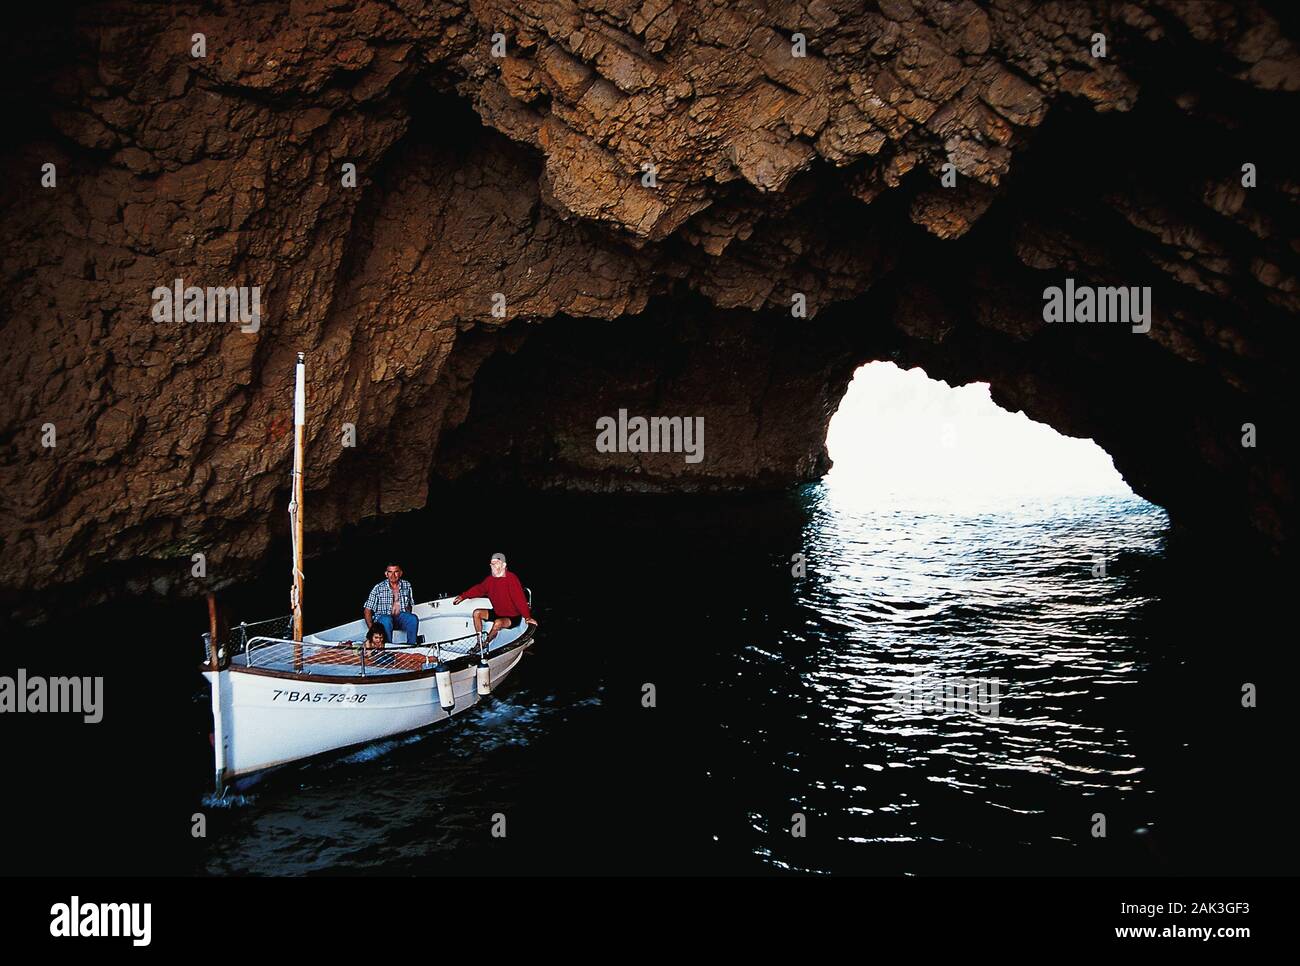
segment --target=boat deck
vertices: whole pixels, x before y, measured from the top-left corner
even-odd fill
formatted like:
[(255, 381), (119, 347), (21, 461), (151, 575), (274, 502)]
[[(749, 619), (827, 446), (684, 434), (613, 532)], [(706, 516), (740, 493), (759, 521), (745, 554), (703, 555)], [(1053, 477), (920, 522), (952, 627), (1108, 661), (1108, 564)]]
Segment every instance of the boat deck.
[[(287, 639), (287, 624), (281, 624), (272, 636), (244, 636), (238, 652), (230, 656), (230, 665), (235, 668), (284, 673), (346, 678), (407, 674), (432, 669), (440, 659), (446, 662), (478, 652), (478, 645), (472, 622), (472, 611), (490, 604), (485, 598), (474, 598), (456, 606), (449, 597), (415, 606), (414, 612), (418, 620), (418, 643), (408, 643), (402, 631), (396, 631), (391, 642), (380, 651), (368, 650), (363, 655), (360, 645), (368, 629), (364, 621), (356, 621), (305, 636), (299, 644)], [(518, 627), (501, 630), (493, 641), (490, 654), (498, 653), (529, 632), (531, 627), (521, 621)], [(296, 666), (295, 658), (299, 653), (302, 663)]]
[[(434, 648), (424, 647), (408, 647), (391, 645), (380, 651), (366, 651), (364, 669), (366, 676), (405, 673), (430, 669), (438, 660)], [(303, 644), (303, 665), (297, 670), (305, 674), (346, 677), (356, 677), (363, 670), (361, 650), (335, 645), (326, 646)], [(271, 645), (259, 646), (249, 654), (234, 655), (231, 659), (231, 666), (285, 672), (295, 671), (293, 645), (278, 642)], [(445, 659), (454, 655), (452, 650), (444, 649), (442, 655)], [(465, 649), (454, 654), (469, 653)]]

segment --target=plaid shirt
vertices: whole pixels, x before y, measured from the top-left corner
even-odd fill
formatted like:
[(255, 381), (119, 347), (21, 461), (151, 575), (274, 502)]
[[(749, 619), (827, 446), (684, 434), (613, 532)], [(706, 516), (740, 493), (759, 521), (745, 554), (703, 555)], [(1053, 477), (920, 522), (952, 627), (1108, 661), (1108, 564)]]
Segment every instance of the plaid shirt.
[[(390, 615), (392, 611), (393, 599), (391, 588), (386, 580), (375, 585), (370, 594), (364, 606), (374, 612), (375, 616), (384, 615)], [(407, 580), (401, 579), (398, 588), (401, 610), (405, 612), (412, 612), (414, 605), (412, 586)]]

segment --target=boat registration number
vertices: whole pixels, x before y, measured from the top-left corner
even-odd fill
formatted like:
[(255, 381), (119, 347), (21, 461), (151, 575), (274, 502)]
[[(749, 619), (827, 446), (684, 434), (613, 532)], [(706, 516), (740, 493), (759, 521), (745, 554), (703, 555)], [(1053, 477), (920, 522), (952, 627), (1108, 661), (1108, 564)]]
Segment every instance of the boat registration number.
[(339, 692), (312, 692), (275, 689), (273, 695), (273, 701), (279, 701), (283, 700), (289, 703), (301, 702), (310, 703), (345, 703), (358, 704), (363, 703), (368, 695)]

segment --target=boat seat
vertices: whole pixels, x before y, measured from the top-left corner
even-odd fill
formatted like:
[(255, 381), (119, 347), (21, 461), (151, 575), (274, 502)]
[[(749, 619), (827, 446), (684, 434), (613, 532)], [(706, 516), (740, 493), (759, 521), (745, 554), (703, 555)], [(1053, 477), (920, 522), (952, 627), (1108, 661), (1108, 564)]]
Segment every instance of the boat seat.
[[(392, 634), (390, 643), (397, 644), (408, 644), (406, 632), (395, 628)], [(423, 644), (425, 639), (424, 634), (417, 634), (417, 644)]]

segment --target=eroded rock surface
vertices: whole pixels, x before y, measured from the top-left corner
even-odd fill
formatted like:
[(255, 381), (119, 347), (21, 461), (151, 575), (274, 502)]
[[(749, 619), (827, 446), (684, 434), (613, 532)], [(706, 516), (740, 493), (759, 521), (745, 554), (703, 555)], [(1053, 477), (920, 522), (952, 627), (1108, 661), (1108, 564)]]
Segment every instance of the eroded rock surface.
[[(6, 80), (13, 138), (5, 151), (1, 372), (9, 397), (0, 426), (0, 589), (21, 613), (33, 588), (96, 579), (191, 592), (189, 555), (203, 552), (216, 585), (247, 573), (281, 527), (290, 459), (289, 390), (294, 353), (310, 355), (310, 527), (322, 530), (423, 505), (430, 478), (476, 474), (583, 489), (695, 490), (788, 484), (825, 471), (824, 428), (855, 365), (891, 357), (952, 381), (990, 380), (999, 403), (1105, 445), (1137, 491), (1169, 508), (1179, 526), (1281, 551), (1294, 533), (1293, 430), (1281, 411), (1292, 382), (1297, 301), (1297, 165), (1287, 148), (1300, 68), (1284, 5), (1186, 2), (1032, 4), (1018, 0), (882, 0), (878, 3), (630, 2), (305, 2), (158, 6), (111, 2), (33, 13), (8, 36)], [(595, 451), (594, 421), (622, 407), (706, 416), (710, 445), (701, 464)], [(1042, 290), (1068, 276), (1087, 284), (1152, 286), (1152, 330), (1044, 323)], [(227, 322), (155, 323), (150, 292), (179, 278), (198, 286), (260, 286), (264, 317), (253, 334)], [(358, 471), (374, 452), (398, 452), (381, 477)], [(486, 433), (510, 442), (497, 460), (472, 444)], [(1241, 446), (1244, 423), (1257, 426), (1258, 447)], [(40, 187), (44, 164), (55, 165), (57, 185)], [(356, 187), (343, 186), (344, 163), (356, 165)], [(807, 302), (807, 318), (790, 316), (796, 294)]]

